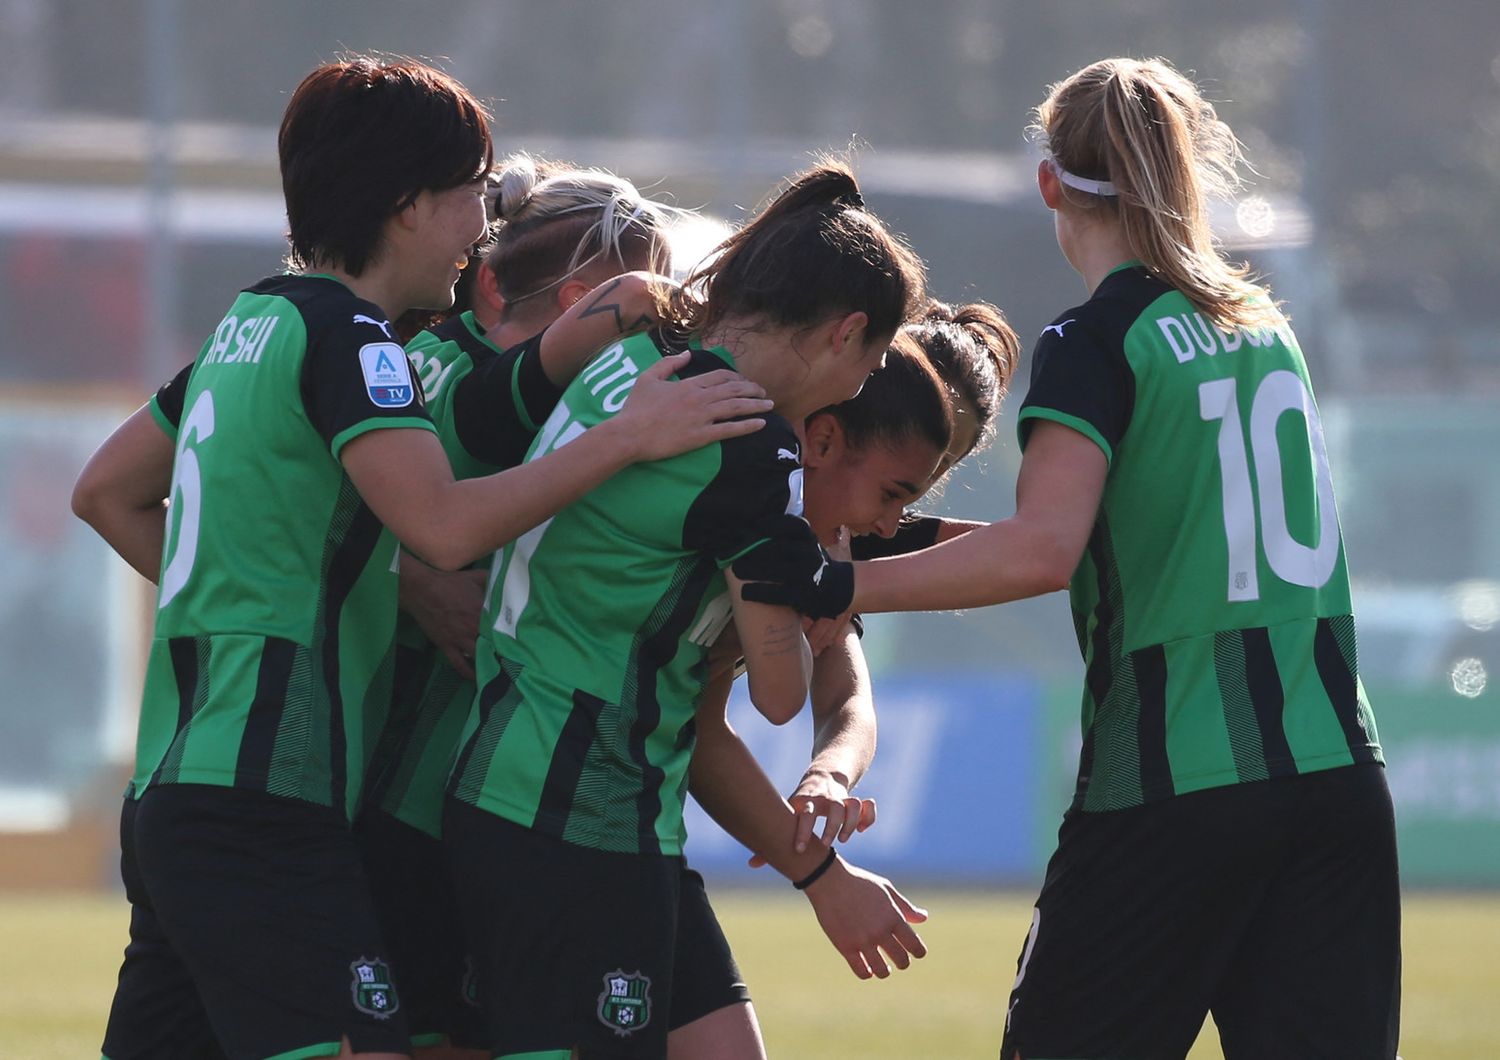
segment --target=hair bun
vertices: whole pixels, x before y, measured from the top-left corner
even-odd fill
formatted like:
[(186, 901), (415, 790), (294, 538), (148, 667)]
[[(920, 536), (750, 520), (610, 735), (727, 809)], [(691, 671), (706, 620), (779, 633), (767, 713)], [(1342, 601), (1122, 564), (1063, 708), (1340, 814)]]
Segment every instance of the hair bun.
[(535, 159), (523, 152), (509, 156), (499, 164), (495, 181), (498, 188), (496, 198), (496, 213), (499, 220), (512, 221), (530, 204), (533, 192), (541, 177)]

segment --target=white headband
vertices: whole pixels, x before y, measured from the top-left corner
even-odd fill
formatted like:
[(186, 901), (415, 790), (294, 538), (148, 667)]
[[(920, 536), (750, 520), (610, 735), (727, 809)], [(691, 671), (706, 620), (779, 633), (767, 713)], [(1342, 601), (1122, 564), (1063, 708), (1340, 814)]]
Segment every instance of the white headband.
[(1078, 176), (1068, 171), (1054, 158), (1048, 158), (1048, 162), (1061, 183), (1077, 190), (1096, 195), (1111, 197), (1119, 195), (1113, 182), (1090, 179)]

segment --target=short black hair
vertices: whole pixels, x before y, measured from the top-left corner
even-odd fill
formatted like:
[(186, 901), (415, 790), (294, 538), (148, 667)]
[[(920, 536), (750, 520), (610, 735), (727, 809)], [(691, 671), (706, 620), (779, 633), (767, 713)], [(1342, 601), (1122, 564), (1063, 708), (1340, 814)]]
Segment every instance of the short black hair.
[(494, 158), (487, 110), (463, 85), (445, 73), (415, 60), (354, 56), (320, 66), (301, 82), (286, 108), (278, 138), (281, 173), (289, 226), (290, 264), (299, 270), (334, 265), (357, 277), (377, 256), (384, 223), (426, 190), (441, 190), (463, 185), (486, 174)]

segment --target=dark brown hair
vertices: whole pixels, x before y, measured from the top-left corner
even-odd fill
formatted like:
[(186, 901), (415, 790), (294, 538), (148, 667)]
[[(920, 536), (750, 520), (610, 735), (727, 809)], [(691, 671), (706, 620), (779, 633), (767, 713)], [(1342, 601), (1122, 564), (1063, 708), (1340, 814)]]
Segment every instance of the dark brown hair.
[(828, 161), (798, 176), (747, 225), (725, 240), (705, 263), (694, 269), (663, 314), (686, 331), (700, 332), (730, 317), (757, 318), (776, 326), (813, 325), (835, 314), (862, 311), (869, 317), (866, 333), (872, 339), (891, 336), (923, 301), (924, 269), (917, 256), (866, 209), (852, 170), (842, 162)]
[(849, 445), (858, 451), (878, 442), (896, 448), (915, 438), (929, 442), (941, 453), (951, 442), (954, 420), (950, 391), (920, 347), (904, 329), (896, 335), (881, 367), (869, 375), (857, 396), (819, 411), (836, 417), (842, 427)]
[(354, 56), (316, 68), (296, 89), (285, 111), (278, 138), (281, 172), (289, 225), (290, 265), (299, 270), (335, 265), (358, 277), (378, 255), (384, 223), (426, 191), (457, 187), (481, 177), (493, 160), (487, 110), (461, 84), (443, 72), (413, 60)]
[[(929, 302), (920, 319), (904, 327), (899, 335), (915, 342), (951, 391), (956, 406), (972, 414), (976, 424), (975, 449), (987, 445), (993, 436), (1000, 405), (1019, 362), (1022, 344), (1000, 309), (983, 301), (956, 307), (935, 300)], [(955, 456), (960, 460), (966, 453)]]

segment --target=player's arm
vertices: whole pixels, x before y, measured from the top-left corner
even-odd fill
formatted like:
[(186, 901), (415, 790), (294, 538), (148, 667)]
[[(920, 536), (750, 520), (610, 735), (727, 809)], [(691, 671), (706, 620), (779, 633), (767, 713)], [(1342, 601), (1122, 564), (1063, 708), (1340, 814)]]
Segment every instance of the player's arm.
[(539, 352), (543, 370), (550, 381), (558, 387), (566, 386), (601, 348), (615, 339), (658, 323), (656, 293), (676, 284), (669, 277), (638, 271), (614, 277), (587, 293), (542, 333)]
[(159, 579), (166, 525), (166, 502), (171, 490), (176, 435), (193, 366), (190, 362), (112, 433), (88, 461), (75, 484), (71, 502), (74, 513), (92, 526), (117, 553), (145, 578), (154, 583)]
[(796, 830), (796, 815), (731, 728), (725, 712), (733, 672), (720, 673), (700, 698), (696, 725), (698, 738), (690, 768), (690, 790), (696, 800), (723, 829), (793, 883), (817, 876), (804, 890), (827, 937), (860, 978), (889, 976), (888, 961), (903, 969), (927, 950), (911, 925), (926, 920), (926, 913), (909, 902), (888, 880), (851, 865), (836, 856), (825, 866), (831, 850), (818, 842), (799, 852), (787, 840)]
[(806, 702), (813, 673), (811, 650), (803, 633), (800, 615), (791, 608), (750, 602), (743, 600), (740, 581), (731, 573), (726, 572), (733, 608), (734, 624), (745, 662), (750, 697), (757, 710), (774, 724), (781, 725), (796, 716)]
[(869, 534), (855, 538), (851, 544), (853, 559), (867, 560), (907, 554), (945, 542), (986, 524), (982, 522), (919, 514), (903, 516), (895, 534), (888, 539)]
[(869, 675), (857, 633), (847, 626), (842, 637), (814, 660), (811, 705), (814, 734), (810, 763), (789, 801), (798, 815), (794, 848), (806, 849), (819, 819), (825, 820), (822, 842), (845, 841), (874, 824), (877, 809), (874, 800), (853, 795), (853, 790), (868, 768), (876, 751), (877, 723)]
[(771, 403), (759, 398), (760, 387), (726, 370), (675, 382), (668, 378), (691, 357), (685, 353), (663, 359), (640, 374), (621, 412), (546, 456), (490, 476), (456, 481), (441, 445), (431, 431), (405, 428), (369, 430), (344, 443), (339, 457), (362, 498), (406, 546), (440, 569), (455, 570), (520, 536), (633, 462), (661, 459), (762, 428), (764, 420), (739, 418), (767, 412)]
[(75, 484), (71, 500), (73, 513), (89, 524), (128, 564), (153, 583), (159, 579), (166, 522), (166, 499), (170, 493), (174, 451), (173, 439), (163, 431), (148, 403), (127, 418), (91, 456)]
[(958, 538), (910, 555), (856, 564), (854, 608), (862, 612), (960, 609), (1001, 603), (1065, 589), (1089, 542), (1108, 471), (1108, 458), (1095, 441), (1066, 425), (1042, 420), (1032, 428), (1018, 476), (1016, 513), (1012, 517), (971, 530)]
[(468, 569), (452, 572), (435, 570), (415, 555), (406, 554), (399, 564), (398, 606), (411, 615), (430, 642), (438, 648), (452, 667), (465, 679), (473, 680), (475, 676), (472, 661), (477, 640), (487, 578), (483, 570)]

